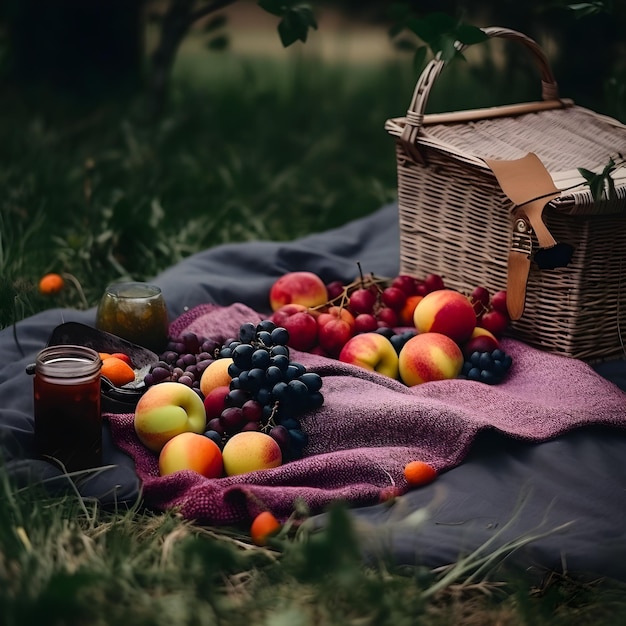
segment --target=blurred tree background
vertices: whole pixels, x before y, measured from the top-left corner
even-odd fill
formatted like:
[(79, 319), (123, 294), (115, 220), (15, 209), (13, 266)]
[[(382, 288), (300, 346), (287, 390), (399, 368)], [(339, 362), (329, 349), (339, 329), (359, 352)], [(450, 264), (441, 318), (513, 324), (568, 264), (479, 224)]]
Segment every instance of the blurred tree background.
[[(204, 28), (223, 25), (221, 18), (206, 21), (207, 16), (218, 16), (222, 9), (243, 4), (245, 0), (36, 0), (2, 0), (0, 16), (3, 39), (0, 61), (2, 86), (13, 89), (52, 88), (83, 98), (115, 97), (141, 90), (151, 91), (154, 98), (163, 99), (167, 91), (167, 81), (177, 50), (184, 39), (203, 20)], [(494, 0), (477, 3), (471, 0), (408, 0), (404, 2), (365, 0), (337, 0), (333, 2), (310, 2), (313, 11), (338, 10), (348, 19), (391, 29), (400, 9), (421, 17), (438, 12), (476, 26), (500, 25), (522, 31), (538, 41), (547, 53), (561, 87), (561, 94), (582, 105), (625, 119), (626, 112), (626, 3), (621, 0), (597, 0), (575, 3), (568, 0)], [(260, 1), (258, 11), (265, 10), (283, 18), (278, 31), (285, 46), (285, 32), (295, 40), (306, 39), (307, 28), (315, 23), (302, 14), (303, 4), (292, 0)], [(152, 20), (158, 20), (158, 34), (151, 50), (146, 41), (146, 25)], [(227, 37), (220, 35), (210, 40), (214, 48), (227, 46)], [(510, 61), (513, 65), (525, 62), (524, 58), (513, 53)]]
[[(0, 311), (0, 328), (54, 304), (83, 307), (84, 300), (76, 290), (66, 289), (53, 301), (37, 293), (38, 278), (49, 270), (75, 276), (90, 306), (97, 302), (106, 284), (120, 280), (146, 280), (188, 255), (216, 244), (254, 239), (289, 239), (338, 226), (372, 211), (397, 197), (397, 174), (393, 143), (384, 129), (386, 119), (405, 114), (421, 66), (437, 49), (448, 55), (452, 41), (480, 40), (478, 27), (498, 25), (521, 31), (538, 41), (551, 61), (563, 97), (626, 122), (626, 2), (622, 0), (484, 0), (407, 0), (398, 2), (365, 0), (169, 0), (0, 0)], [(440, 76), (428, 99), (429, 113), (534, 100), (541, 94), (538, 74), (527, 51), (511, 42), (495, 41), (466, 50), (467, 63), (456, 61)]]

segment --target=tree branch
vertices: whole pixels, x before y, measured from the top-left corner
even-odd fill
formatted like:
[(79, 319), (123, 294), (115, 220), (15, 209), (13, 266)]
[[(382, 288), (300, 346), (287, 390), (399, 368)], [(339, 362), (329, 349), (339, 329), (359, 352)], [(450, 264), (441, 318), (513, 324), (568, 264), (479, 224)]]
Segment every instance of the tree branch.
[(193, 11), (189, 14), (190, 23), (189, 26), (194, 22), (199, 19), (211, 13), (219, 10), (236, 2), (236, 0), (213, 0), (200, 8)]

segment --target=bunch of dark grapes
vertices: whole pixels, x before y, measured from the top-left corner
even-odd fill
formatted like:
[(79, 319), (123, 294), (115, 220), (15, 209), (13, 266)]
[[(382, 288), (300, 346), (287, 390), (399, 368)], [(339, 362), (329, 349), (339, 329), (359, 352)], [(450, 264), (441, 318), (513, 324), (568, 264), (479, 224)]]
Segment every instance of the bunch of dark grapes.
[(481, 382), (492, 385), (501, 383), (506, 376), (512, 364), (512, 357), (499, 348), (490, 352), (488, 351), (483, 352), (475, 351), (470, 356), (464, 363), (460, 377), (467, 379)]
[(384, 336), (389, 339), (398, 355), (408, 340), (417, 335), (417, 330), (408, 329), (397, 332), (393, 329), (388, 327), (379, 327), (375, 332)]
[(144, 378), (144, 384), (149, 387), (160, 382), (170, 381), (179, 382), (193, 388), (201, 397), (200, 386), (200, 380), (204, 371), (210, 362), (214, 360), (215, 352), (219, 347), (218, 343), (192, 332), (186, 332), (178, 337), (170, 337), (166, 348), (159, 356), (159, 360), (150, 366), (149, 371)]
[(225, 407), (220, 416), (209, 420), (205, 434), (221, 445), (232, 435), (244, 430), (257, 430), (270, 435), (280, 445), (284, 460), (300, 458), (307, 441), (307, 435), (302, 431), (299, 417), (308, 411), (319, 408), (325, 402), (321, 391), (322, 379), (319, 374), (307, 371), (305, 366), (290, 359), (288, 331), (269, 320), (263, 320), (257, 324), (245, 323), (241, 325), (238, 338), (227, 339), (218, 352), (218, 358), (233, 358), (228, 370), (231, 377), (230, 390), (225, 399)]

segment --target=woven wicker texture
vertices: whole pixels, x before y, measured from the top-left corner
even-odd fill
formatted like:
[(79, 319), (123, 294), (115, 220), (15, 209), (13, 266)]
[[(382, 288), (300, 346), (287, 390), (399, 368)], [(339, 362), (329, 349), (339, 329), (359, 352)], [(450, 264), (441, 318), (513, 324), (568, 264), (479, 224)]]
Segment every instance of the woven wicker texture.
[[(424, 87), (416, 90), (408, 117), (388, 120), (386, 128), (396, 140), (400, 234), (400, 271), (420, 277), (432, 272), (440, 274), (448, 286), (467, 293), (480, 284), (493, 291), (506, 288), (508, 251), (511, 243), (513, 205), (481, 158), (517, 159), (533, 151), (547, 167), (562, 195), (544, 209), (543, 219), (556, 240), (574, 246), (573, 260), (564, 268), (541, 270), (532, 265), (528, 282), (524, 315), (512, 325), (512, 335), (538, 348), (589, 361), (604, 360), (626, 356), (626, 173), (615, 177), (618, 198), (596, 202), (577, 171), (579, 167), (600, 171), (613, 155), (626, 153), (626, 125), (572, 104), (509, 116), (500, 114), (470, 121), (431, 124), (418, 113), (424, 109)], [(535, 44), (531, 51), (541, 59), (542, 81), (551, 83), (550, 73)], [(505, 36), (529, 44), (525, 35), (505, 30)], [(502, 36), (503, 29), (486, 29), (491, 36)]]

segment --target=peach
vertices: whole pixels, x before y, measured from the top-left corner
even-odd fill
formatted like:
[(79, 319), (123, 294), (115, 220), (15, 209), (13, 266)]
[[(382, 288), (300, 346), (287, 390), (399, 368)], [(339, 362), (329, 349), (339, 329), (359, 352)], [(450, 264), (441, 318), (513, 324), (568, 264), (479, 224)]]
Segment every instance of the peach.
[(488, 330), (479, 326), (477, 326), (466, 343), (462, 345), (462, 350), (465, 357), (469, 357), (474, 351), (485, 352), (491, 352), (499, 347), (499, 340)]
[(271, 319), (276, 325), (285, 328), (289, 334), (289, 346), (297, 350), (307, 351), (317, 344), (318, 336), (318, 326), (316, 318), (305, 305), (293, 303), (284, 305), (278, 309), (272, 314)]
[(257, 431), (242, 431), (231, 436), (227, 441), (222, 451), (224, 471), (227, 476), (232, 476), (265, 469), (275, 468), (282, 464), (282, 454), (278, 443), (267, 434)]
[(456, 378), (460, 374), (464, 360), (462, 352), (457, 343), (448, 336), (441, 333), (427, 332), (415, 336), (408, 340), (401, 350), (399, 357), (399, 372), (400, 378), (407, 386), (412, 386), (426, 382)]
[(303, 305), (307, 307), (314, 307), (328, 302), (328, 294), (326, 286), (322, 279), (314, 273), (306, 271), (293, 271), (285, 274), (278, 278), (273, 284), (270, 289), (269, 296), (270, 306), (273, 312), (286, 304), (294, 303)]
[(191, 432), (185, 432), (175, 436), (167, 442), (161, 450), (159, 456), (159, 474), (163, 476), (182, 470), (192, 470), (208, 478), (220, 478), (223, 473), (223, 464), (221, 450), (215, 442), (203, 435)]
[(227, 370), (234, 360), (228, 357), (213, 360), (204, 370), (200, 379), (200, 390), (205, 398), (214, 388), (230, 385), (232, 378)]
[(338, 357), (340, 361), (358, 366), (371, 371), (375, 371), (391, 378), (398, 378), (398, 356), (390, 340), (375, 331), (356, 335), (349, 339), (342, 349)]
[(432, 332), (444, 334), (452, 339), (457, 343), (463, 343), (469, 338), (476, 325), (476, 315), (469, 298), (460, 292), (450, 289), (440, 289), (429, 293), (416, 305), (413, 318), (414, 324), (420, 333)]
[(159, 452), (168, 441), (180, 433), (186, 432), (203, 433), (206, 422), (206, 416), (203, 402), (199, 395), (189, 387), (181, 383), (168, 381), (150, 387), (140, 398), (135, 408), (134, 421), (135, 432), (142, 443), (152, 451)]

